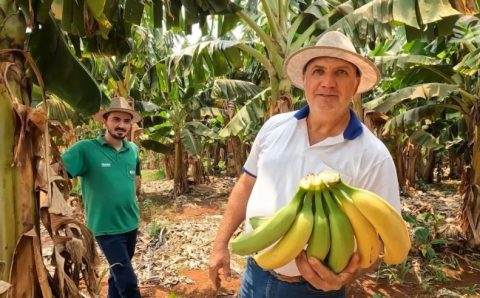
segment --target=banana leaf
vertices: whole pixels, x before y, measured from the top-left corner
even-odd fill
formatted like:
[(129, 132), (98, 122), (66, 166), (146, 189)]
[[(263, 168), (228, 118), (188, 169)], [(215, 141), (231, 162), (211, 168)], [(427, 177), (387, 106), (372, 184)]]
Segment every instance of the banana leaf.
[(139, 25), (141, 21), (144, 8), (144, 4), (143, 1), (133, 0), (126, 0), (125, 5), (124, 18), (126, 22)]
[(140, 145), (146, 149), (151, 150), (158, 153), (166, 154), (170, 154), (174, 152), (174, 150), (173, 145), (169, 145), (163, 144), (159, 142), (152, 140), (142, 140)]
[(219, 133), (220, 137), (226, 138), (230, 136), (236, 136), (242, 131), (254, 125), (262, 123), (264, 115), (264, 109), (262, 106), (262, 102), (261, 98), (257, 96), (257, 97), (247, 102), (235, 115), (223, 129)]
[(358, 8), (338, 21), (329, 28), (329, 30), (336, 30), (340, 29), (352, 37), (354, 44), (363, 46), (367, 40), (373, 42), (380, 40), (393, 38), (392, 33), (392, 29), (400, 24), (404, 25), (407, 30), (407, 38), (409, 41), (429, 34), (433, 35), (440, 32), (445, 33), (451, 32), (445, 29), (445, 23), (452, 24), (450, 23), (458, 18), (459, 12), (452, 7), (448, 0), (440, 0), (436, 1), (424, 0), (373, 0)]
[(193, 133), (190, 129), (186, 128), (183, 128), (181, 132), (181, 137), (182, 143), (187, 151), (190, 155), (198, 155), (202, 152), (203, 148), (200, 138)]
[(216, 79), (214, 83), (212, 90), (212, 98), (218, 98), (230, 100), (233, 100), (240, 103), (255, 96), (261, 92), (262, 88), (250, 82), (238, 80), (224, 79)]
[(68, 103), (78, 111), (85, 114), (89, 115), (98, 111), (101, 103), (109, 100), (103, 93), (93, 77), (83, 65), (78, 60), (70, 50), (63, 35), (63, 34), (51, 15), (50, 15), (42, 26), (37, 26), (32, 33), (29, 42), (29, 48), (42, 74), (45, 85), (46, 91), (53, 93)]
[(217, 132), (213, 129), (198, 121), (192, 121), (186, 123), (185, 127), (195, 134), (199, 136), (200, 136), (216, 140), (217, 138), (218, 140), (219, 136)]
[(388, 113), (396, 105), (404, 101), (413, 99), (418, 98), (430, 99), (435, 97), (442, 98), (448, 96), (452, 92), (458, 89), (458, 86), (456, 85), (433, 83), (425, 84), (404, 88), (396, 92), (382, 96), (382, 97), (375, 99), (364, 104), (365, 108), (374, 110), (381, 113)]
[(384, 127), (387, 132), (393, 132), (399, 129), (404, 130), (405, 127), (412, 127), (416, 125), (426, 118), (434, 120), (440, 117), (444, 114), (448, 112), (452, 112), (459, 111), (460, 107), (456, 105), (446, 104), (430, 104), (418, 107), (409, 110), (388, 120)]
[(410, 137), (414, 143), (418, 144), (424, 147), (431, 149), (437, 149), (443, 147), (433, 135), (423, 130), (418, 130), (411, 134)]
[(223, 110), (220, 109), (215, 107), (204, 107), (200, 109), (200, 116), (203, 117), (209, 117), (214, 118), (218, 116), (222, 116), (223, 118)]

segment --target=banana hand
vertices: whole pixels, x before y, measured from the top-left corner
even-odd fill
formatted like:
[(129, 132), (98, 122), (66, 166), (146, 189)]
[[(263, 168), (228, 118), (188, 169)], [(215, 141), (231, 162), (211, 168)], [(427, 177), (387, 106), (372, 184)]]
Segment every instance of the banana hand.
[(310, 237), (313, 227), (312, 199), (313, 193), (311, 192), (307, 192), (302, 209), (297, 216), (292, 226), (280, 241), (278, 242), (272, 247), (267, 250), (260, 253), (254, 257), (255, 260), (259, 266), (266, 270), (270, 270), (278, 268), (285, 265), (294, 259), (302, 250)]
[(342, 182), (336, 186), (349, 196), (356, 207), (370, 222), (378, 233), (384, 245), (384, 262), (388, 264), (400, 264), (408, 255), (411, 245), (408, 229), (401, 215), (387, 202), (382, 198), (376, 194), (363, 189), (355, 188)]
[(248, 233), (242, 234), (237, 237), (233, 240), (231, 242), (232, 251), (237, 254), (242, 255), (252, 254), (266, 248), (274, 243), (284, 235), (290, 228), (295, 219), (304, 197), (305, 191), (303, 188), (299, 188), (293, 199), (286, 205), (280, 209), (266, 221), (256, 228)]

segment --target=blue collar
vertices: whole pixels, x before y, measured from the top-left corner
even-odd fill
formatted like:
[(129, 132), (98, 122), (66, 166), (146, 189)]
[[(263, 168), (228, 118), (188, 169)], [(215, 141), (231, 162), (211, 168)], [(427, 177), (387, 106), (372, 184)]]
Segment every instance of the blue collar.
[[(362, 124), (353, 111), (353, 110), (350, 109), (350, 120), (346, 128), (343, 133), (343, 138), (349, 140), (353, 140), (362, 134), (363, 130)], [(298, 121), (307, 117), (309, 113), (309, 107), (310, 106), (306, 105), (295, 113), (294, 116)]]

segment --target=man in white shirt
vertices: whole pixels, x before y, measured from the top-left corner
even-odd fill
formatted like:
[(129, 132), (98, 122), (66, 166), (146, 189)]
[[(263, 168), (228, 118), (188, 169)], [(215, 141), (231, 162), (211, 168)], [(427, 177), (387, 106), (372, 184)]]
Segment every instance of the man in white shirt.
[[(224, 217), (220, 225), (210, 258), (210, 278), (216, 287), (220, 286), (219, 269), (223, 270), (224, 278), (230, 279), (230, 255), (228, 244), (232, 235), (245, 218), (261, 215), (270, 216), (283, 206), (294, 196), (301, 178), (310, 173), (318, 173), (327, 169), (332, 169), (340, 173), (342, 180), (354, 186), (367, 189), (380, 195), (400, 212), (399, 192), (394, 163), (386, 147), (361, 123), (350, 109), (350, 100), (355, 95), (372, 89), (380, 79), (379, 71), (371, 61), (357, 54), (350, 40), (342, 32), (326, 32), (313, 47), (303, 48), (289, 56), (285, 63), (285, 73), (294, 86), (304, 90), (307, 106), (297, 111), (277, 115), (269, 119), (259, 131), (244, 167), (244, 172), (232, 190)], [(359, 260), (358, 255), (354, 254), (345, 270), (336, 274), (314, 258), (308, 258), (302, 252), (294, 261), (273, 271), (263, 270), (249, 257), (238, 297), (345, 297), (345, 285), (358, 276)]]

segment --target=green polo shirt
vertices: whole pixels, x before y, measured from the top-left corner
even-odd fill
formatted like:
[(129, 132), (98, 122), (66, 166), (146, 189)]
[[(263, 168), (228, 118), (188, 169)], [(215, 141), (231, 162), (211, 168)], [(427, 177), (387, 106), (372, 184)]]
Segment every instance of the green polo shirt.
[(119, 234), (137, 229), (140, 217), (135, 190), (135, 176), (139, 174), (139, 158), (138, 147), (132, 142), (124, 141), (121, 149), (117, 151), (100, 136), (94, 140), (85, 140), (79, 141), (62, 154), (62, 158), (65, 164), (68, 173), (73, 177), (81, 176), (81, 186), (87, 226), (95, 236)]

